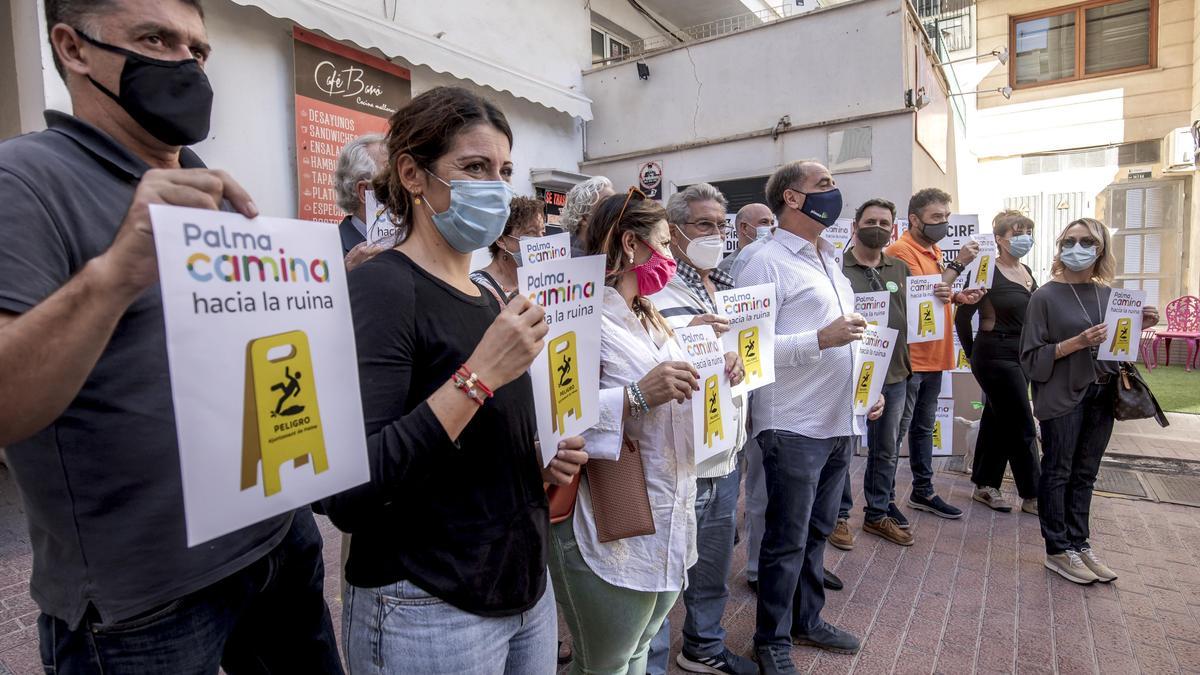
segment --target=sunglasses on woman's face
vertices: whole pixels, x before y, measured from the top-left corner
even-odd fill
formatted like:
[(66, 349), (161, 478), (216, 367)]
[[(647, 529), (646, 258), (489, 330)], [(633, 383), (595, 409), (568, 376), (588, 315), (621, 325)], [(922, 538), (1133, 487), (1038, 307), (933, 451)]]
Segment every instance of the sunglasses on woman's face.
[(1064, 238), (1060, 243), (1060, 248), (1066, 249), (1071, 248), (1078, 244), (1086, 248), (1089, 247), (1095, 247), (1098, 243), (1096, 239), (1090, 236), (1086, 236), (1078, 239), (1071, 237)]

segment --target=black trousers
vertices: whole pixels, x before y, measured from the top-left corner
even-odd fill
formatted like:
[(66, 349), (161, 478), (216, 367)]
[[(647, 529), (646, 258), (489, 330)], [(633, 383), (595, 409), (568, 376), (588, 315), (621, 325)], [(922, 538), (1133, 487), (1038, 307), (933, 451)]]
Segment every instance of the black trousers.
[(972, 480), (977, 486), (1000, 488), (1006, 467), (1010, 463), (1019, 495), (1024, 499), (1035, 498), (1038, 492), (1039, 472), (1035, 425), (1029, 398), (1029, 383), (1019, 362), (1019, 336), (990, 332), (979, 332), (974, 345), (971, 361), (972, 373), (985, 394), (985, 404), (973, 463)]

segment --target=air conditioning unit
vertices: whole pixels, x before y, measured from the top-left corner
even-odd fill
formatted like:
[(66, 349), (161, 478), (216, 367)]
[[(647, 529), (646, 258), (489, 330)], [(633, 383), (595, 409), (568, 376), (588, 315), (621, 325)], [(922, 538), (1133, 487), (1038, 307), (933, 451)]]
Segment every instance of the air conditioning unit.
[(1163, 162), (1165, 171), (1187, 171), (1196, 169), (1196, 160), (1197, 144), (1191, 128), (1187, 127), (1182, 127), (1172, 130), (1164, 139), (1164, 146), (1165, 156)]

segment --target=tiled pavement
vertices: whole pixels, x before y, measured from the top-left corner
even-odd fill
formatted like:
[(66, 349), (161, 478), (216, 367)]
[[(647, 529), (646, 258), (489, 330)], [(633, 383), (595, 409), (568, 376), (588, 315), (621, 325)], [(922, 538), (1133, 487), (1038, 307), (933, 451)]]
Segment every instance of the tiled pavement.
[[(855, 550), (846, 554), (830, 548), (826, 563), (847, 582), (847, 590), (829, 594), (825, 619), (865, 636), (864, 650), (857, 656), (833, 656), (798, 647), (793, 653), (801, 669), (816, 673), (1167, 673), (1200, 673), (1200, 509), (1099, 496), (1093, 501), (1093, 544), (1121, 576), (1114, 584), (1078, 587), (1052, 575), (1042, 567), (1043, 549), (1035, 516), (995, 513), (969, 499), (971, 485), (964, 475), (938, 473), (936, 480), (939, 492), (967, 510), (963, 520), (949, 521), (911, 512), (917, 544), (906, 550), (860, 532), (861, 512), (857, 507), (851, 523), (859, 538)], [(0, 468), (0, 675), (40, 673), (36, 644), (35, 609), (28, 595), (29, 552), (24, 523), (13, 484)], [(755, 598), (744, 583), (745, 544), (737, 550), (725, 623), (731, 647), (748, 654), (753, 630)], [(327, 522), (321, 523), (326, 536), (327, 593), (336, 620), (341, 610), (337, 598), (339, 537)], [(674, 650), (678, 650), (682, 606), (673, 614)], [(856, 501), (861, 499), (862, 458), (855, 459)], [(903, 466), (897, 484), (906, 494), (910, 476)]]

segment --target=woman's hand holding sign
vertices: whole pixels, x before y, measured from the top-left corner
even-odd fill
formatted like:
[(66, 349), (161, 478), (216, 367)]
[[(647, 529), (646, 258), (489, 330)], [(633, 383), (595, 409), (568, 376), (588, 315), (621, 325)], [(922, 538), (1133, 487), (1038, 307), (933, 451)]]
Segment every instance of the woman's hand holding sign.
[(494, 390), (512, 381), (528, 370), (534, 359), (541, 351), (549, 328), (544, 319), (544, 310), (524, 296), (516, 295), (500, 313), (486, 332), (468, 361), (469, 366), (484, 385)]
[(691, 398), (693, 393), (700, 390), (698, 373), (691, 364), (679, 361), (667, 361), (659, 364), (637, 383), (650, 409), (672, 400), (682, 402)]

